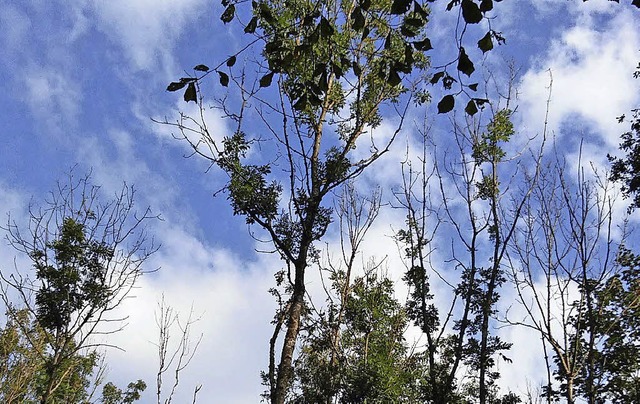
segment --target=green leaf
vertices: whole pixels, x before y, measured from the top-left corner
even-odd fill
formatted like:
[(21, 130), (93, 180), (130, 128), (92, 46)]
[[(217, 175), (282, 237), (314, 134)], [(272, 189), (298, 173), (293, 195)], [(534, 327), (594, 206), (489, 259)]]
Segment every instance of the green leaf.
[(205, 72), (209, 71), (209, 67), (203, 64), (200, 64), (196, 66), (195, 65), (194, 70), (199, 71)]
[(274, 74), (274, 72), (270, 72), (262, 77), (259, 82), (260, 87), (268, 87), (271, 85)]
[(232, 4), (227, 7), (223, 13), (220, 18), (225, 24), (231, 22), (233, 19), (235, 15), (235, 6), (236, 5)]
[(186, 86), (187, 84), (187, 82), (181, 81), (179, 82), (171, 82), (168, 86), (166, 90), (172, 92), (176, 91)]
[(461, 5), (462, 9), (462, 14), (465, 21), (470, 24), (476, 24), (480, 22), (483, 18), (482, 12), (478, 6), (474, 1), (470, 0), (463, 0)]
[(236, 61), (236, 57), (235, 55), (228, 58), (226, 64), (229, 67), (231, 67), (235, 65)]
[(412, 42), (413, 45), (416, 50), (421, 51), (427, 51), (433, 49), (432, 45), (429, 38), (426, 38), (420, 41)]
[(454, 108), (455, 102), (453, 95), (445, 95), (440, 101), (437, 106), (438, 112), (439, 113), (446, 113), (450, 111)]
[(473, 73), (475, 69), (474, 65), (467, 55), (464, 49), (464, 47), (461, 47), (458, 62), (457, 69), (468, 76), (469, 76)]
[(409, 9), (411, 4), (411, 0), (394, 0), (392, 4), (390, 12), (393, 14), (397, 15), (406, 13)]
[(493, 9), (493, 1), (491, 0), (482, 0), (480, 4), (479, 8), (481, 12), (485, 12), (489, 11)]
[(221, 85), (225, 87), (227, 87), (229, 83), (229, 77), (226, 73), (219, 71), (216, 72), (219, 74), (219, 80)]
[(191, 101), (197, 102), (197, 95), (196, 91), (195, 84), (194, 82), (190, 82), (184, 94), (184, 101), (188, 102)]
[(471, 116), (475, 115), (478, 111), (478, 109), (474, 100), (472, 98), (467, 104), (465, 108), (465, 112), (469, 115)]
[(492, 38), (491, 31), (488, 31), (478, 42), (478, 48), (484, 52), (482, 53), (485, 53), (490, 50), (493, 49), (493, 43)]
[(257, 17), (253, 17), (247, 25), (244, 30), (245, 33), (253, 33), (256, 31), (257, 25), (258, 20)]

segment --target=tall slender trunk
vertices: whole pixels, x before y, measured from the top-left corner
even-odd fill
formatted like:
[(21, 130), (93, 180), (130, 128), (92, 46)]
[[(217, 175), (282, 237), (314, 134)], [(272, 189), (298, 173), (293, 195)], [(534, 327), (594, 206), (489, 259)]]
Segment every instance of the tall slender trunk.
[(297, 264), (295, 269), (296, 275), (293, 293), (288, 312), (287, 329), (282, 349), (279, 365), (277, 371), (277, 376), (275, 389), (272, 394), (271, 400), (272, 404), (284, 404), (288, 390), (293, 378), (293, 356), (300, 328), (302, 310), (304, 305), (304, 296), (305, 292), (304, 281), (304, 274), (306, 267), (306, 261)]

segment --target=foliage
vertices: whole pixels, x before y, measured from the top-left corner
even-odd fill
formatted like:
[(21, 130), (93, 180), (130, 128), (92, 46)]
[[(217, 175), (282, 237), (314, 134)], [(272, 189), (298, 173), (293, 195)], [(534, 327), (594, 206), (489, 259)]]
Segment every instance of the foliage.
[[(608, 157), (612, 165), (611, 170), (611, 180), (622, 183), (622, 190), (624, 195), (632, 198), (631, 206), (629, 207), (629, 211), (635, 208), (640, 208), (640, 109), (632, 109), (631, 130), (621, 135), (622, 142), (620, 146), (621, 151), (625, 152), (626, 156), (623, 158), (609, 155)], [(618, 121), (623, 121), (625, 116), (621, 116)]]
[(130, 404), (140, 399), (140, 393), (146, 389), (146, 383), (139, 379), (138, 381), (129, 383), (126, 390), (124, 392), (113, 384), (109, 382), (103, 386), (101, 403), (106, 404)]
[[(296, 395), (292, 402), (345, 403), (363, 403), (414, 402), (419, 399), (419, 381), (422, 375), (420, 359), (411, 355), (403, 336), (408, 320), (400, 303), (394, 297), (394, 283), (387, 278), (380, 278), (372, 271), (364, 276), (354, 279), (344, 310), (344, 323), (337, 324), (339, 308), (333, 303), (306, 327), (302, 339), (301, 354), (296, 362)], [(338, 292), (345, 288), (346, 274), (340, 271), (333, 276), (332, 290)], [(334, 331), (339, 332), (339, 344), (334, 344)]]
[[(107, 317), (108, 313), (119, 305), (131, 289), (137, 278), (143, 273), (142, 264), (157, 249), (147, 241), (143, 225), (150, 218), (149, 211), (138, 217), (133, 214), (133, 190), (125, 186), (113, 201), (101, 205), (98, 199), (99, 188), (91, 185), (89, 176), (76, 180), (70, 175), (68, 184), (59, 184), (57, 191), (52, 193), (45, 209), (30, 209), (30, 222), (26, 232), (10, 219), (6, 231), (9, 244), (32, 261), (33, 279), (26, 270), (19, 269), (13, 274), (1, 273), (1, 296), (7, 308), (7, 325), (4, 332), (8, 339), (5, 354), (14, 359), (12, 374), (20, 375), (26, 372), (34, 378), (26, 387), (27, 398), (44, 403), (64, 402), (68, 403), (85, 402), (91, 395), (91, 377), (99, 366), (96, 344), (90, 338), (97, 334), (108, 334), (118, 331), (103, 326), (118, 324), (120, 320)], [(15, 382), (7, 380), (9, 387)]]

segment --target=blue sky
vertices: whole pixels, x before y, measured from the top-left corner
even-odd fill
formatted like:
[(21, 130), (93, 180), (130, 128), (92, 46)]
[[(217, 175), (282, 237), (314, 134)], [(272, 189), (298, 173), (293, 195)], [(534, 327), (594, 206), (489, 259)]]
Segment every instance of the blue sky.
[[(188, 397), (194, 384), (202, 384), (201, 402), (254, 403), (262, 390), (258, 373), (265, 368), (267, 345), (274, 305), (266, 290), (273, 284), (272, 274), (282, 266), (276, 256), (254, 253), (260, 247), (249, 235), (243, 218), (233, 216), (224, 196), (212, 197), (223, 183), (223, 177), (200, 160), (183, 158), (189, 149), (172, 137), (168, 129), (152, 122), (151, 118), (175, 117), (178, 110), (187, 108), (178, 94), (164, 92), (167, 84), (198, 63), (217, 65), (235, 50), (243, 40), (236, 25), (224, 26), (219, 19), (221, 4), (203, 0), (66, 0), (0, 0), (0, 190), (0, 211), (21, 218), (30, 200), (38, 202), (75, 163), (79, 171), (93, 170), (93, 179), (109, 195), (125, 181), (138, 189), (138, 206), (150, 206), (165, 219), (151, 229), (163, 246), (151, 263), (163, 269), (145, 278), (123, 309), (130, 317), (128, 328), (115, 338), (127, 352), (108, 352), (110, 378), (121, 382), (139, 378), (153, 382), (155, 369), (153, 310), (161, 294), (185, 315), (193, 303), (195, 313), (203, 318), (194, 327), (204, 335), (196, 358), (181, 381), (181, 397)], [(513, 60), (520, 67), (517, 127), (523, 137), (541, 132), (550, 68), (553, 75), (553, 93), (548, 126), (569, 157), (574, 156), (580, 136), (589, 140), (582, 153), (600, 167), (605, 165), (606, 152), (615, 152), (619, 134), (628, 129), (614, 119), (640, 103), (640, 82), (631, 75), (640, 58), (640, 11), (623, 1), (617, 4), (602, 0), (536, 1), (515, 0), (496, 4), (500, 15), (492, 24), (506, 35), (508, 44), (491, 51), (486, 65), (504, 66), (504, 61)], [(408, 127), (394, 149), (363, 178), (369, 186), (378, 182), (384, 191), (398, 185), (395, 173), (414, 132)], [(398, 256), (389, 236), (403, 221), (402, 213), (384, 210), (369, 239), (364, 254)], [(449, 50), (455, 16), (442, 10), (446, 2), (436, 2), (431, 27), (436, 49)], [(208, 122), (221, 133), (228, 133), (228, 123), (211, 111)], [(13, 253), (3, 246), (0, 250), (0, 269), (12, 266)], [(436, 130), (446, 131), (447, 120), (440, 116), (433, 121)], [(328, 241), (337, 239), (334, 230), (328, 234)], [(151, 386), (144, 402), (153, 398)], [(221, 88), (210, 82), (213, 94)], [(533, 359), (530, 374), (536, 374)]]

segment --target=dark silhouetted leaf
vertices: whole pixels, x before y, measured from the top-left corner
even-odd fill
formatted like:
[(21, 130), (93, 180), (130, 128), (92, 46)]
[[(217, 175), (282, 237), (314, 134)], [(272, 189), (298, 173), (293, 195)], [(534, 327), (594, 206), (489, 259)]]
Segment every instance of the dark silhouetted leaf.
[(320, 21), (319, 27), (321, 36), (325, 38), (327, 38), (333, 35), (334, 31), (335, 31), (330, 22), (324, 17), (322, 17)]
[(488, 99), (478, 98), (474, 98), (474, 100), (478, 106), (480, 106), (484, 105), (484, 104), (489, 102), (489, 100)]
[(370, 32), (370, 30), (368, 26), (365, 26), (362, 33), (361, 38), (362, 41), (367, 38)]
[(640, 0), (633, 0), (632, 3), (632, 5), (634, 5), (639, 8), (640, 8)]
[(434, 74), (430, 81), (431, 84), (436, 84), (443, 76), (444, 78), (445, 73), (446, 72), (442, 71)]
[(318, 106), (322, 104), (322, 100), (318, 95), (311, 93), (309, 93), (308, 96), (308, 103), (312, 106)]
[(394, 0), (392, 4), (390, 12), (397, 15), (406, 13), (409, 9), (411, 4), (411, 0)]
[(477, 91), (478, 83), (474, 83), (467, 86), (469, 87), (472, 91)]
[(197, 102), (197, 95), (195, 85), (196, 84), (192, 82), (190, 83), (189, 83), (187, 88), (184, 94), (184, 101), (188, 102), (191, 101)]
[(438, 113), (446, 113), (450, 111), (454, 108), (455, 102), (453, 95), (445, 95), (440, 101), (437, 105)]
[(433, 49), (429, 38), (425, 38), (424, 40), (418, 41), (412, 43), (417, 51), (427, 51)]
[(227, 87), (229, 83), (229, 77), (226, 73), (219, 71), (216, 72), (219, 74), (219, 80), (221, 85), (225, 87)]
[(391, 32), (390, 31), (385, 39), (384, 48), (388, 50), (391, 48), (392, 39), (391, 34)]
[(275, 19), (269, 7), (265, 2), (261, 2), (260, 4), (260, 8), (259, 13), (261, 18), (262, 17), (267, 23), (271, 23), (270, 24), (275, 22)]
[(236, 61), (236, 57), (235, 55), (228, 58), (226, 64), (229, 67), (231, 67), (235, 65)]
[(268, 87), (271, 85), (274, 74), (274, 72), (270, 72), (262, 77), (259, 82), (260, 87)]
[(422, 19), (426, 20), (428, 16), (428, 14), (420, 4), (416, 1), (414, 1), (414, 12), (419, 15)]
[(493, 1), (491, 0), (482, 0), (480, 4), (479, 8), (481, 12), (485, 12), (489, 11), (493, 9)]
[(448, 90), (451, 89), (452, 85), (458, 80), (456, 80), (451, 76), (447, 74), (446, 73), (443, 79), (443, 87)]
[(426, 24), (425, 20), (418, 18), (405, 18), (403, 22), (404, 24), (417, 28), (421, 28)]
[(461, 6), (462, 8), (462, 14), (465, 21), (470, 24), (476, 24), (480, 22), (483, 17), (479, 7), (474, 1), (470, 0), (462, 0)]
[(489, 31), (478, 42), (478, 48), (482, 50), (484, 54), (485, 53), (490, 50), (493, 49), (493, 43), (492, 38), (491, 31)]
[(478, 111), (478, 109), (474, 100), (472, 98), (467, 104), (465, 108), (465, 112), (469, 115), (471, 116), (475, 115)]
[(357, 62), (355, 60), (352, 65), (353, 69), (355, 75), (359, 77), (360, 76), (362, 72), (361, 68)]
[(404, 63), (409, 66), (410, 69), (414, 62), (413, 49), (410, 44), (405, 44), (405, 56)]
[(417, 31), (414, 27), (403, 24), (400, 29), (401, 34), (405, 36), (406, 37), (412, 37), (416, 36), (418, 32)]
[(353, 12), (351, 13), (352, 27), (355, 31), (359, 31), (364, 28), (365, 22), (365, 18), (360, 7), (355, 7)]
[(221, 16), (220, 18), (225, 24), (228, 23), (232, 21), (235, 15), (235, 6), (234, 4), (230, 4), (225, 10)]
[(307, 98), (306, 94), (304, 94), (294, 103), (293, 108), (298, 111), (302, 111), (302, 110), (306, 109), (307, 105)]
[(396, 86), (400, 84), (401, 83), (401, 79), (398, 73), (394, 68), (390, 69), (389, 76), (387, 81), (390, 86)]
[(363, 10), (368, 11), (371, 5), (371, 0), (363, 0), (360, 2), (360, 6)]
[(200, 64), (196, 66), (195, 65), (194, 70), (199, 71), (205, 72), (209, 71), (209, 67), (203, 64)]
[(469, 76), (474, 72), (475, 68), (473, 63), (469, 58), (466, 53), (463, 47), (461, 47), (458, 62), (457, 69), (468, 76)]
[(328, 76), (326, 71), (323, 71), (319, 78), (317, 83), (318, 87), (322, 93), (326, 93), (328, 89)]
[(256, 31), (257, 25), (258, 20), (257, 17), (253, 17), (249, 22), (245, 28), (244, 31), (246, 33), (253, 33)]
[(176, 91), (186, 86), (187, 84), (187, 82), (181, 81), (179, 82), (171, 82), (168, 86), (166, 90), (172, 92)]
[(331, 70), (335, 75), (338, 79), (342, 77), (344, 73), (342, 66), (340, 65), (341, 64), (331, 63)]

